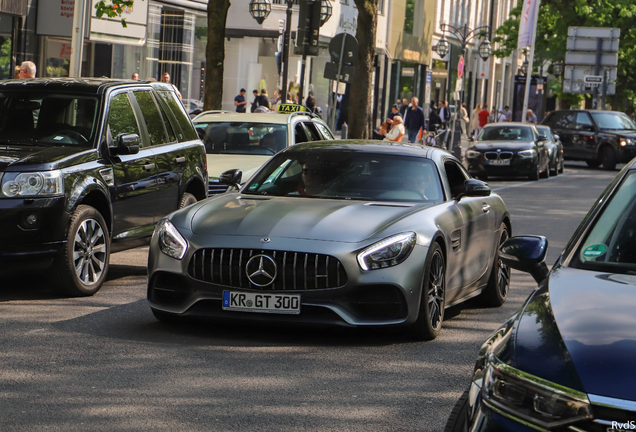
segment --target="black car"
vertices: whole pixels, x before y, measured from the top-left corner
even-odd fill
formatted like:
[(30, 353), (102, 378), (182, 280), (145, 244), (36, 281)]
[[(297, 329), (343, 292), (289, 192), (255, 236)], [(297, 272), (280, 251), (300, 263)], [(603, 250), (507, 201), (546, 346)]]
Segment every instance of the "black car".
[(544, 144), (548, 150), (550, 173), (551, 176), (556, 176), (560, 173), (564, 173), (564, 163), (563, 146), (558, 135), (554, 134), (549, 126), (538, 125), (537, 128), (540, 138), (544, 140)]
[(601, 165), (607, 170), (614, 170), (617, 163), (626, 163), (636, 156), (636, 123), (623, 113), (609, 111), (562, 110), (553, 112), (545, 118), (542, 124), (551, 127), (554, 133), (558, 134), (563, 145), (565, 159), (585, 161), (590, 167), (597, 167)]
[(484, 126), (477, 139), (466, 151), (466, 158), (470, 174), (485, 180), (490, 176), (527, 176), (532, 180), (538, 180), (540, 176), (549, 177), (550, 173), (548, 148), (534, 125), (523, 123), (495, 123)]
[(94, 294), (101, 286), (107, 274), (110, 253), (147, 244), (158, 220), (169, 213), (206, 197), (208, 179), (204, 147), (171, 85), (151, 82), (69, 78), (0, 81), (0, 270), (50, 269), (51, 281), (64, 293), (77, 296)]
[(445, 431), (514, 431), (523, 432), (552, 430), (561, 431), (606, 432), (636, 429), (636, 270), (636, 160), (623, 169), (598, 200), (575, 233), (549, 273), (544, 261), (547, 249), (547, 239), (537, 236), (514, 237), (504, 242), (499, 251), (502, 262), (515, 269), (531, 273), (539, 285), (516, 314), (495, 332), (481, 347), (469, 389), (462, 396), (451, 413)]

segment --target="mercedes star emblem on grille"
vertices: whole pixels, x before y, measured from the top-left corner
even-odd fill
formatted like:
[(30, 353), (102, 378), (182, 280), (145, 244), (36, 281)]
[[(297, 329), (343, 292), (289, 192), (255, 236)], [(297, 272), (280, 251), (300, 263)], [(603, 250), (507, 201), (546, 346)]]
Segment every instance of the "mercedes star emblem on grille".
[(270, 238), (266, 237), (264, 238), (262, 238), (261, 241), (263, 243), (268, 243), (272, 240)]
[(258, 254), (249, 259), (245, 266), (246, 274), (251, 283), (257, 286), (262, 287), (272, 284), (277, 275), (277, 266), (275, 260), (266, 255)]

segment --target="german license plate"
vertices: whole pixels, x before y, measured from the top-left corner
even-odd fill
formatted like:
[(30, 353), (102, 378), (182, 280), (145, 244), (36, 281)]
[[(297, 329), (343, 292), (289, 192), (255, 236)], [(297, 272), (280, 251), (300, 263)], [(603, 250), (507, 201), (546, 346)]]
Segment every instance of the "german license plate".
[(245, 312), (269, 313), (280, 314), (300, 314), (300, 295), (252, 293), (243, 292), (223, 291), (223, 302), (222, 309), (225, 310)]
[(488, 160), (488, 164), (491, 165), (505, 166), (509, 166), (510, 164), (510, 159), (505, 159), (501, 160)]

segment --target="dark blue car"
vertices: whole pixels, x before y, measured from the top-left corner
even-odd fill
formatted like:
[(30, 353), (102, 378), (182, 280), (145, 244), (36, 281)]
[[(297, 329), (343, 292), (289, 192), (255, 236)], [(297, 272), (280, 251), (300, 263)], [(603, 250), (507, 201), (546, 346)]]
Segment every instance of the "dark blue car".
[(539, 285), (518, 313), (496, 331), (481, 347), (470, 386), (455, 405), (444, 432), (465, 431), (477, 432), (500, 431), (611, 431), (636, 430), (636, 159), (626, 166), (601, 196), (582, 223), (549, 273), (544, 261), (547, 249), (547, 239), (537, 236), (512, 237), (500, 247), (501, 261), (515, 269), (531, 273)]

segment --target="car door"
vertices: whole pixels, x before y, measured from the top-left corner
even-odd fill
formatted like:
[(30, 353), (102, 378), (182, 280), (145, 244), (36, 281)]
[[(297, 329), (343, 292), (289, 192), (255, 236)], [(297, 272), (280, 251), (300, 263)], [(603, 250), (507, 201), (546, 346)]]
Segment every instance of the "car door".
[(137, 111), (132, 106), (132, 92), (125, 91), (110, 96), (106, 128), (106, 137), (109, 147), (117, 146), (117, 137), (123, 134), (137, 134), (140, 138), (140, 148), (138, 154), (130, 155), (120, 155), (111, 157), (114, 183), (112, 191), (113, 221), (113, 242), (139, 239), (151, 235), (154, 228), (157, 190), (155, 156), (141, 130)]
[(455, 259), (448, 261), (447, 270), (448, 302), (465, 294), (467, 286), (477, 290), (476, 282), (485, 275), (491, 256), (490, 252), (494, 246), (495, 216), (490, 207), (488, 197), (463, 197), (458, 201), (453, 199), (464, 190), (464, 181), (470, 177), (463, 167), (451, 158), (444, 160), (444, 170), (454, 205), (461, 215), (461, 225), (450, 234), (453, 252), (448, 254)]
[(597, 155), (596, 153), (597, 143), (596, 137), (597, 133), (596, 128), (589, 113), (581, 111), (582, 112), (577, 112), (575, 130), (576, 128), (575, 138), (574, 140), (577, 153), (582, 159), (596, 159)]
[(575, 147), (577, 137), (576, 134), (576, 112), (572, 111), (561, 111), (553, 113), (547, 120), (545, 124), (551, 126), (552, 130), (559, 134), (563, 146), (565, 158), (576, 159), (577, 157), (577, 151)]
[(176, 209), (179, 201), (179, 187), (183, 173), (183, 166), (186, 161), (185, 155), (179, 154), (178, 142), (171, 126), (169, 134), (162, 115), (150, 89), (134, 91), (134, 96), (141, 113), (142, 125), (149, 141), (149, 145), (154, 155), (157, 168), (156, 177), (157, 186), (155, 222)]

